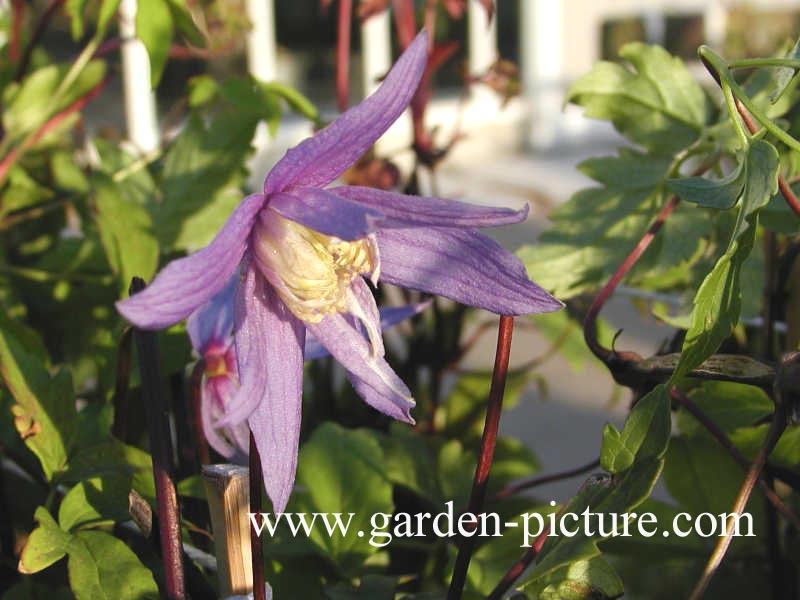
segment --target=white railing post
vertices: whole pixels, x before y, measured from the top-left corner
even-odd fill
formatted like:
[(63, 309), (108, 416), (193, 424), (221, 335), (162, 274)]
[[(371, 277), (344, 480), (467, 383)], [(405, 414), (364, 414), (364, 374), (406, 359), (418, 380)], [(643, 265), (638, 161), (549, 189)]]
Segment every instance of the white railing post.
[[(490, 23), (485, 9), (478, 0), (468, 0), (468, 63), (469, 75), (473, 77), (483, 75), (496, 61), (498, 57), (497, 42), (497, 19), (495, 14)], [(491, 91), (482, 86), (474, 86), (472, 90), (473, 100), (480, 101), (493, 95)]]
[(120, 35), (123, 41), (121, 50), (125, 115), (128, 138), (138, 151), (145, 155), (150, 154), (158, 148), (159, 142), (155, 95), (151, 87), (150, 63), (146, 49), (140, 40), (135, 37), (135, 23), (137, 7), (137, 0), (122, 0), (118, 10)]
[(246, 12), (251, 25), (251, 28), (247, 35), (247, 52), (248, 71), (255, 78), (264, 81), (271, 81), (277, 78), (277, 47), (275, 31), (274, 0), (246, 0)]
[(562, 19), (562, 0), (520, 0), (520, 62), (522, 90), (523, 95), (528, 104), (531, 120), (528, 141), (534, 148), (542, 148), (552, 145), (558, 134), (559, 124), (562, 120), (561, 107), (563, 100), (563, 58), (564, 38)]
[(361, 65), (363, 88), (362, 92), (365, 97), (372, 93), (379, 86), (379, 79), (387, 73), (391, 66), (391, 34), (389, 9), (367, 19), (360, 27), (361, 43)]

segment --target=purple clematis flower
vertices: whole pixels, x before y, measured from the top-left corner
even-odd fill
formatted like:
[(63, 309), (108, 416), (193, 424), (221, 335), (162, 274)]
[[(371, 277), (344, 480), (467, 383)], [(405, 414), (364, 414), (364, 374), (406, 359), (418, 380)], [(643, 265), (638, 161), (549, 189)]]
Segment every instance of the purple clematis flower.
[[(223, 427), (217, 424), (235, 405), (239, 382), (233, 331), (234, 326), (233, 303), (239, 275), (231, 278), (227, 285), (210, 300), (191, 314), (187, 320), (187, 329), (193, 349), (204, 360), (204, 370), (201, 391), (201, 420), (204, 434), (210, 445), (222, 456), (231, 462), (244, 464), (249, 451), (249, 427), (246, 420)], [(422, 311), (429, 305), (429, 301), (414, 305), (397, 307), (383, 307), (379, 309), (381, 330), (385, 330)], [(306, 336), (304, 353), (305, 361), (329, 355), (329, 351), (312, 336)]]
[(407, 387), (385, 361), (376, 304), (364, 277), (439, 295), (500, 314), (513, 315), (554, 311), (563, 305), (529, 279), (520, 260), (474, 228), (524, 221), (528, 211), (483, 207), (437, 198), (422, 198), (355, 186), (326, 187), (355, 162), (403, 112), (413, 96), (426, 64), (427, 36), (423, 31), (404, 52), (376, 92), (310, 138), (289, 150), (267, 175), (262, 192), (243, 199), (211, 244), (192, 255), (169, 263), (146, 290), (117, 304), (119, 310), (132, 324), (149, 329), (164, 328), (183, 319), (215, 295), (242, 264), (234, 308), (234, 333), (240, 385), (237, 400), (218, 424), (224, 426), (248, 420), (261, 456), (265, 488), (277, 513), (284, 510), (293, 486), (299, 442), (304, 342), (307, 330), (343, 365), (355, 390), (369, 405), (394, 418), (413, 423), (409, 412), (415, 404)]

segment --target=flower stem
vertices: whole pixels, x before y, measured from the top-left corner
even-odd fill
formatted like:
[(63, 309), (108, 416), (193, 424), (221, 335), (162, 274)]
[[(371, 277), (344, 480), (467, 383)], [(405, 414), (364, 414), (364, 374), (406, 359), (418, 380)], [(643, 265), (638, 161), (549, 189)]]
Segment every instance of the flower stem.
[(351, 24), (352, 0), (339, 0), (338, 9), (337, 35), (336, 58), (336, 83), (337, 101), (340, 112), (344, 112), (348, 108), (349, 92), (349, 59), (351, 36)]
[[(478, 460), (467, 510), (467, 512), (477, 516), (481, 510), (486, 496), (489, 473), (491, 468), (498, 431), (509, 360), (514, 320), (509, 316), (500, 316), (497, 346), (488, 404)], [(447, 596), (447, 600), (461, 600), (468, 569), (475, 543), (474, 535), (462, 539), (456, 559), (453, 574)]]
[(497, 585), (487, 597), (487, 600), (500, 600), (506, 593), (517, 579), (530, 565), (536, 557), (547, 539), (550, 529), (549, 523), (531, 546), (509, 569)]
[(34, 49), (44, 34), (48, 26), (50, 21), (56, 12), (64, 2), (64, 0), (51, 0), (47, 7), (41, 14), (29, 42), (20, 58), (14, 77), (14, 81), (18, 82), (22, 79), (26, 72)]
[[(250, 512), (259, 513), (262, 505), (262, 496), (261, 492), (262, 480), (262, 470), (260, 458), (253, 433), (251, 430), (249, 446), (249, 477), (250, 499)], [(254, 527), (250, 527), (253, 580), (253, 600), (266, 600), (264, 567), (262, 542)], [(257, 514), (256, 519), (261, 517)]]
[[(142, 397), (144, 401), (152, 460), (158, 510), (160, 538), (166, 583), (166, 595), (169, 600), (185, 599), (184, 584), (184, 575), (179, 514), (176, 491), (173, 479), (172, 448), (169, 424), (169, 412), (161, 387), (161, 379), (156, 336), (155, 332), (133, 328), (133, 336), (136, 344), (142, 384)], [(142, 278), (134, 277), (130, 287), (131, 295), (142, 291), (146, 287)]]

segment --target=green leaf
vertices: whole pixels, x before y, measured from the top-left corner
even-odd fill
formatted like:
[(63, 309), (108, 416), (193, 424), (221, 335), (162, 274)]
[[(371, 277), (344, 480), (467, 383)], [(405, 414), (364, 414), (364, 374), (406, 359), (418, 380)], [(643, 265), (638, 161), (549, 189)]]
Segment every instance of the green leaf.
[(67, 552), (72, 536), (61, 529), (45, 507), (39, 506), (33, 515), (39, 525), (29, 536), (20, 558), (19, 568), (22, 573), (29, 574), (38, 572), (48, 567), (62, 558)]
[(206, 104), (215, 98), (219, 91), (219, 87), (215, 79), (209, 75), (199, 75), (189, 79), (189, 90), (188, 99), (190, 107), (195, 108)]
[(631, 467), (634, 461), (662, 457), (669, 443), (670, 427), (670, 405), (669, 388), (664, 385), (659, 385), (638, 401), (625, 421), (622, 432), (618, 432), (613, 426), (607, 424), (603, 437), (603, 444), (600, 457), (602, 467), (610, 473), (620, 473)]
[[(742, 194), (741, 204), (737, 219), (728, 248), (729, 251), (734, 241), (738, 240), (751, 224), (751, 218), (755, 213), (767, 204), (770, 199), (778, 190), (778, 174), (780, 166), (780, 159), (776, 149), (770, 144), (762, 140), (756, 140), (748, 146), (745, 169), (746, 173), (745, 185)], [(751, 225), (755, 227), (755, 222)]]
[(70, 28), (73, 40), (76, 41), (83, 37), (84, 31), (85, 10), (89, 0), (67, 0), (65, 3), (65, 10), (70, 18)]
[(174, 33), (174, 25), (172, 13), (167, 0), (138, 0), (136, 15), (136, 34), (147, 50), (150, 60), (151, 87), (155, 89), (162, 75), (168, 56)]
[(525, 586), (524, 591), (530, 596), (542, 600), (608, 600), (621, 597), (624, 592), (622, 581), (612, 567), (602, 557), (595, 557), (588, 560), (579, 560), (554, 572), (538, 581), (533, 585)]
[(668, 179), (667, 184), (672, 192), (684, 200), (706, 207), (724, 210), (732, 208), (736, 203), (743, 191), (746, 178), (745, 161), (741, 160), (730, 174), (720, 179), (713, 180), (702, 177), (692, 177), (676, 179)]
[(322, 125), (318, 110), (311, 101), (298, 91), (290, 86), (277, 82), (261, 82), (260, 84), (264, 90), (277, 95), (283, 99), (293, 111), (303, 116), (311, 121), (316, 125)]
[(106, 67), (103, 61), (95, 60), (89, 62), (66, 92), (54, 101), (55, 93), (68, 72), (70, 65), (50, 64), (32, 72), (19, 84), (15, 83), (7, 86), (3, 92), (2, 99), (4, 110), (2, 117), (2, 124), (5, 131), (5, 141), (16, 144), (43, 125), (49, 118), (64, 109), (87, 93), (104, 78)]
[[(772, 78), (775, 86), (774, 90), (770, 93), (769, 98), (770, 102), (774, 104), (781, 98), (790, 86), (798, 71), (790, 67), (780, 67), (772, 70)], [(800, 58), (800, 38), (787, 53), (785, 57), (791, 59), (796, 59)]]
[(67, 444), (74, 426), (76, 417), (71, 378), (67, 372), (61, 370), (52, 378), (41, 358), (40, 342), (32, 343), (33, 332), (10, 320), (4, 311), (0, 311), (0, 372), (9, 391), (17, 403), (11, 408), (17, 430), (27, 446), (38, 458), (46, 477), (50, 479), (67, 464)]
[[(445, 419), (445, 427), (449, 435), (473, 436), (476, 440), (480, 438), (491, 384), (491, 371), (473, 371), (461, 375), (452, 391), (445, 400), (443, 404)], [(504, 408), (508, 409), (516, 405), (520, 395), (528, 383), (530, 372), (511, 371), (507, 377), (504, 398)]]
[(135, 554), (124, 542), (108, 534), (97, 531), (79, 531), (73, 537), (68, 550), (69, 556), (68, 569), (70, 585), (78, 600), (142, 600), (158, 598), (158, 589), (151, 572), (143, 566)]
[(434, 451), (429, 445), (430, 439), (401, 423), (393, 423), (390, 427), (388, 435), (379, 437), (383, 448), (387, 475), (392, 482), (406, 487), (419, 495), (435, 504), (440, 504), (444, 502), (438, 486), (435, 469), (436, 461)]
[(583, 106), (587, 116), (611, 121), (618, 131), (633, 141), (655, 152), (671, 155), (688, 146), (697, 138), (707, 119), (706, 99), (703, 90), (693, 78), (680, 59), (670, 56), (663, 48), (637, 43), (624, 45), (619, 54), (630, 66), (603, 61), (596, 63), (590, 72), (575, 82), (567, 91), (567, 100)]
[(383, 451), (374, 437), (367, 431), (347, 430), (333, 423), (325, 423), (317, 428), (301, 450), (298, 463), (297, 481), (306, 491), (306, 495), (297, 495), (291, 510), (295, 512), (328, 513), (329, 519), (339, 512), (343, 523), (347, 523), (352, 513), (347, 536), (343, 536), (340, 531), (329, 534), (321, 524), (314, 528), (309, 538), (316, 548), (345, 570), (359, 566), (367, 557), (379, 550), (370, 544), (368, 535), (358, 536), (357, 531), (369, 532), (372, 528), (370, 520), (377, 513), (392, 514), (394, 509), (392, 498), (392, 486), (387, 477), (383, 461)]
[(256, 115), (229, 110), (217, 114), (207, 128), (198, 115), (192, 114), (186, 127), (167, 151), (164, 161), (162, 185), (163, 201), (153, 207), (153, 220), (160, 245), (164, 250), (179, 249), (192, 251), (203, 247), (210, 241), (242, 198), (240, 188), (244, 176), (242, 165), (252, 150), (250, 143), (258, 120)]
[(102, 39), (105, 35), (107, 29), (111, 20), (117, 11), (121, 0), (102, 0), (100, 6), (98, 16), (97, 27), (94, 38), (97, 39)]
[[(688, 438), (683, 435), (672, 439), (666, 458), (663, 479), (668, 491), (683, 509), (694, 515), (709, 512), (715, 515), (729, 512), (744, 478), (744, 471), (719, 445), (716, 441), (705, 438)], [(763, 516), (763, 497), (759, 494), (753, 494), (745, 510), (752, 513), (756, 524), (760, 524)]]
[[(571, 513), (579, 515), (588, 509), (594, 515), (604, 514), (604, 530), (610, 531), (615, 517), (619, 527), (623, 526), (621, 516), (640, 505), (649, 495), (660, 473), (664, 459), (644, 458), (634, 463), (632, 467), (614, 479), (593, 477), (586, 482), (563, 510), (563, 513)], [(536, 564), (520, 582), (519, 587), (531, 585), (561, 568), (577, 561), (589, 559), (600, 554), (597, 542), (603, 539), (599, 534), (598, 516), (591, 520), (592, 535), (587, 535), (586, 527), (580, 526), (575, 536), (564, 535), (549, 536), (538, 555)], [(572, 521), (568, 521), (567, 526), (573, 527)]]
[[(583, 326), (565, 310), (553, 312), (531, 315), (531, 321), (539, 332), (544, 335), (560, 355), (566, 360), (573, 371), (577, 373), (582, 371), (586, 364), (600, 364), (596, 358), (586, 346), (583, 335)], [(597, 336), (601, 339), (610, 339), (613, 335), (606, 321), (599, 319), (598, 323), (599, 331)]]
[(756, 227), (750, 227), (746, 235), (732, 243), (732, 247), (719, 259), (712, 270), (703, 281), (695, 296), (690, 326), (685, 338), (679, 362), (670, 381), (675, 382), (692, 370), (713, 354), (730, 334), (738, 321), (741, 308), (741, 287), (740, 274), (742, 264), (749, 254), (755, 239)]
[(474, 475), (477, 456), (464, 448), (462, 442), (456, 439), (451, 439), (440, 448), (437, 465), (439, 484), (443, 497), (448, 501), (452, 501), (454, 506), (466, 506), (470, 495)]
[(365, 575), (361, 580), (356, 590), (345, 584), (341, 584), (325, 590), (325, 596), (331, 600), (393, 600), (395, 596), (395, 588), (397, 584), (397, 580), (393, 577), (378, 575)]
[[(542, 234), (536, 245), (523, 246), (517, 253), (524, 263), (531, 278), (563, 300), (597, 289), (607, 281), (637, 243), (667, 198), (665, 180), (670, 172), (672, 157), (643, 153), (629, 149), (621, 149), (618, 156), (589, 159), (579, 166), (582, 171), (603, 185), (577, 191), (570, 200), (547, 215), (554, 225)], [(649, 289), (672, 289), (675, 285), (675, 278), (684, 274), (689, 266), (701, 256), (700, 250), (708, 233), (707, 215), (694, 206), (683, 204), (673, 211), (659, 235), (628, 276), (627, 283), (633, 286), (645, 281)]]
[(125, 521), (130, 518), (128, 511), (128, 500), (131, 487), (129, 477), (121, 476), (113, 478), (93, 478), (79, 483), (66, 494), (59, 508), (59, 524), (63, 530), (73, 532), (78, 529), (88, 528), (115, 522)]
[[(688, 393), (689, 398), (723, 431), (730, 432), (741, 427), (746, 427), (766, 418), (774, 412), (774, 403), (762, 389), (752, 386), (719, 381), (708, 381)], [(679, 410), (677, 421), (680, 431), (689, 437), (711, 435), (687, 410)]]
[(117, 275), (120, 294), (124, 295), (133, 275), (148, 280), (155, 273), (158, 263), (158, 244), (155, 238), (150, 216), (145, 209), (124, 199), (121, 194), (120, 189), (111, 179), (101, 175), (95, 175), (92, 179), (96, 212), (96, 223), (105, 252), (112, 270)]
[[(800, 463), (800, 427), (793, 426), (787, 428), (781, 436), (769, 457), (771, 462), (794, 468)], [(729, 437), (745, 456), (751, 459), (755, 456), (762, 445), (769, 427), (768, 423), (756, 426), (738, 429), (730, 433)]]

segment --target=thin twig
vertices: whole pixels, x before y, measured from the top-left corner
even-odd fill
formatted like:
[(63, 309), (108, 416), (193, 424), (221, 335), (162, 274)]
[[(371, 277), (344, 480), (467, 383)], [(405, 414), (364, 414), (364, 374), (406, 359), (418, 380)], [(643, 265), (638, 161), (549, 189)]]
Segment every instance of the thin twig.
[(505, 487), (499, 491), (492, 497), (492, 501), (496, 501), (501, 500), (516, 494), (522, 491), (531, 489), (545, 484), (568, 479), (581, 475), (598, 467), (600, 463), (599, 459), (595, 459), (588, 463), (576, 468), (546, 475), (534, 477)]
[(700, 600), (707, 589), (726, 553), (732, 541), (736, 529), (733, 525), (735, 520), (741, 515), (759, 479), (767, 458), (787, 426), (786, 409), (780, 393), (776, 393), (776, 410), (764, 441), (749, 469), (736, 497), (730, 513), (726, 521), (725, 536), (720, 536), (702, 574), (688, 600)]
[[(261, 519), (260, 513), (262, 502), (262, 470), (260, 458), (253, 433), (251, 430), (249, 446), (249, 476), (250, 498), (250, 512), (256, 513), (255, 519)], [(266, 600), (265, 579), (262, 540), (252, 525), (250, 529), (251, 537), (251, 550), (253, 577), (253, 600)]]
[(506, 593), (517, 579), (530, 565), (539, 553), (546, 540), (550, 530), (550, 525), (548, 524), (530, 547), (526, 551), (509, 569), (494, 589), (490, 593), (487, 597), (487, 600), (500, 600)]
[[(674, 388), (671, 391), (671, 397), (696, 419), (717, 441), (722, 447), (746, 473), (751, 467), (751, 463), (739, 450), (730, 439), (706, 413), (692, 400), (678, 389)], [(759, 479), (758, 483), (767, 500), (800, 532), (800, 519), (780, 498), (766, 481)]]
[[(514, 318), (509, 316), (501, 316), (499, 325), (497, 347), (487, 409), (480, 450), (467, 511), (476, 516), (480, 513), (486, 496), (487, 487), (498, 431), (509, 360)], [(447, 600), (461, 600), (468, 569), (475, 543), (474, 535), (462, 538), (455, 562), (453, 574), (447, 596)]]
[[(155, 332), (134, 328), (133, 332), (138, 354), (143, 398), (145, 409), (152, 461), (158, 511), (160, 537), (166, 584), (166, 594), (169, 600), (181, 600), (185, 598), (180, 522), (176, 491), (173, 479), (172, 448), (170, 433), (168, 407), (161, 388), (161, 379), (156, 336)], [(130, 287), (130, 295), (140, 292), (146, 287), (142, 278), (134, 277)]]

